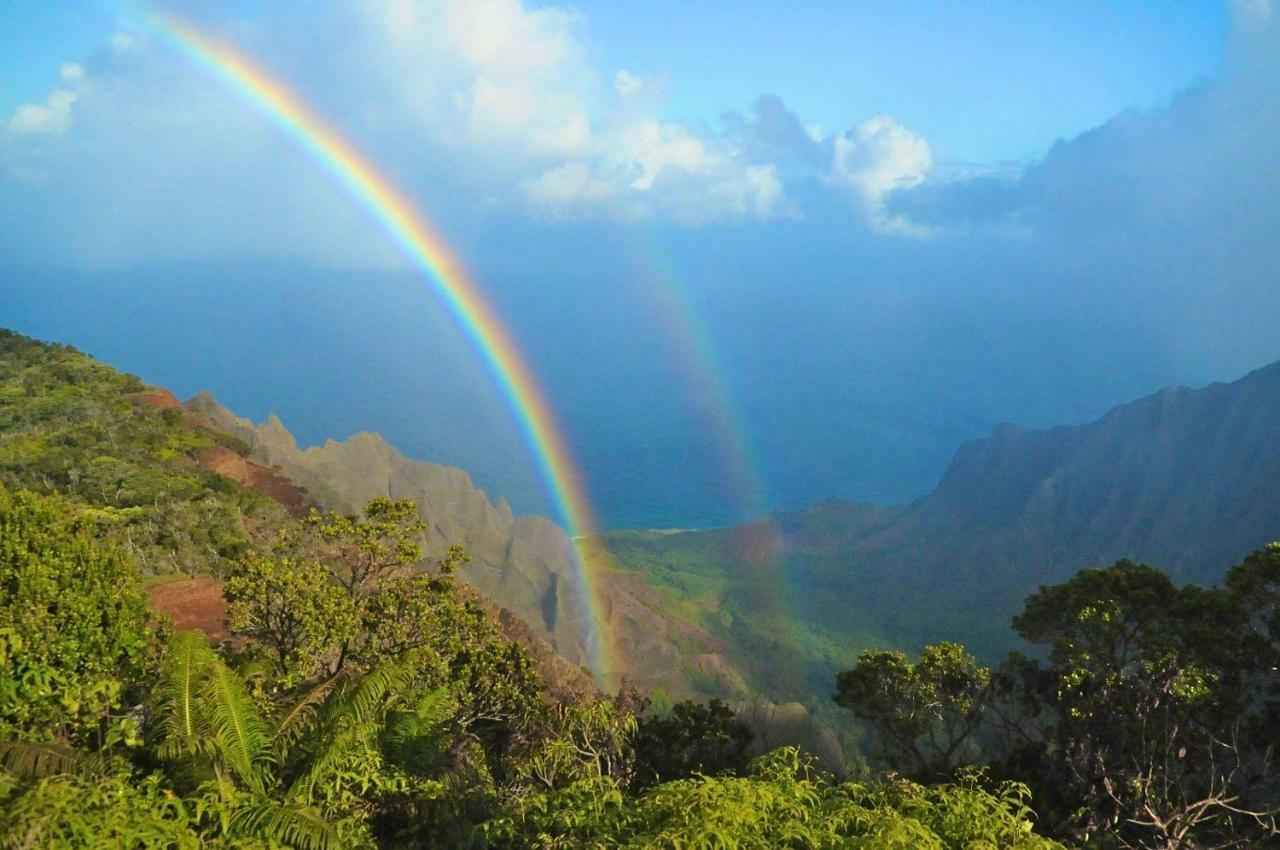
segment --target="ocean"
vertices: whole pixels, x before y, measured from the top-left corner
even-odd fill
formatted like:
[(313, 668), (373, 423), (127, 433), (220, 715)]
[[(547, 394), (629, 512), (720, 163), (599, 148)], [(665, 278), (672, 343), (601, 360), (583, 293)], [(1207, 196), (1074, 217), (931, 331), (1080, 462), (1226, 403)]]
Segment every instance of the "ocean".
[[(550, 400), (602, 528), (705, 528), (745, 521), (770, 510), (802, 508), (832, 497), (895, 504), (922, 495), (934, 485), (958, 444), (1007, 419), (1034, 426), (1082, 420), (1169, 381), (1158, 360), (1102, 341), (1111, 330), (1054, 322), (1013, 299), (990, 296), (976, 303), (947, 290), (909, 282), (778, 287), (745, 277), (731, 285), (710, 275), (658, 284), (653, 276), (596, 264), (578, 274), (532, 275), (514, 264), (485, 277), (487, 291)], [(7, 269), (0, 284), (0, 325), (40, 338), (70, 344), (186, 398), (203, 389), (254, 422), (277, 414), (303, 446), (375, 430), (410, 457), (464, 468), (492, 498), (505, 497), (517, 512), (555, 515), (554, 505), (506, 402), (474, 351), (421, 281), (403, 272), (318, 270), (290, 263), (244, 263), (89, 272)], [(1114, 358), (1129, 358), (1125, 371), (1106, 368)]]

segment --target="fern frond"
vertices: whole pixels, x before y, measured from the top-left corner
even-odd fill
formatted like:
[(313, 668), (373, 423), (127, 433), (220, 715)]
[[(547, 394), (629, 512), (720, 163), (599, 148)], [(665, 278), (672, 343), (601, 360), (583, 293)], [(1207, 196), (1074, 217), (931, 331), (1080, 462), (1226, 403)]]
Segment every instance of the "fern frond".
[(361, 748), (374, 746), (382, 725), (377, 718), (361, 722), (351, 717), (344, 717), (341, 722), (326, 729), (326, 744), (310, 761), (305, 771), (293, 781), (285, 798), (309, 801), (313, 798), (316, 784), (333, 775), (346, 759)]
[(393, 764), (412, 773), (425, 774), (437, 765), (444, 753), (445, 731), (456, 712), (456, 705), (447, 688), (442, 687), (423, 695), (411, 709), (389, 712), (379, 739), (385, 757)]
[(318, 684), (301, 697), (295, 704), (276, 721), (272, 736), (278, 756), (282, 758), (286, 754), (287, 748), (299, 738), (308, 726), (312, 724), (321, 707), (343, 680), (343, 674), (336, 674)]
[(92, 776), (99, 776), (110, 772), (110, 764), (107, 758), (97, 753), (92, 753), (54, 744), (19, 741), (0, 741), (0, 767), (15, 775), (27, 778), (39, 778), (57, 774), (72, 774)]
[(175, 633), (171, 638), (164, 658), (157, 693), (160, 721), (157, 727), (161, 740), (156, 751), (162, 758), (171, 759), (194, 755), (203, 749), (200, 710), (204, 684), (210, 668), (219, 661), (202, 630)]
[(208, 691), (202, 710), (206, 714), (208, 730), (218, 758), (242, 781), (256, 789), (261, 789), (263, 784), (261, 763), (269, 759), (270, 740), (267, 726), (259, 715), (242, 680), (219, 659), (210, 667), (207, 684)]
[(364, 674), (342, 693), (329, 701), (321, 739), (325, 744), (310, 760), (305, 771), (290, 786), (288, 796), (294, 799), (311, 800), (317, 783), (334, 772), (343, 761), (360, 748), (375, 746), (389, 704), (400, 696), (412, 678), (413, 667), (405, 663), (391, 663), (378, 666)]
[(301, 850), (329, 850), (340, 847), (339, 836), (334, 827), (313, 810), (300, 806), (268, 799), (264, 799), (240, 808), (231, 819), (233, 832), (245, 835), (253, 835), (265, 840)]
[(359, 678), (351, 688), (338, 699), (331, 702), (328, 717), (330, 724), (342, 718), (350, 718), (359, 724), (381, 716), (389, 701), (395, 699), (408, 685), (414, 672), (410, 664), (398, 663), (388, 663), (376, 666)]

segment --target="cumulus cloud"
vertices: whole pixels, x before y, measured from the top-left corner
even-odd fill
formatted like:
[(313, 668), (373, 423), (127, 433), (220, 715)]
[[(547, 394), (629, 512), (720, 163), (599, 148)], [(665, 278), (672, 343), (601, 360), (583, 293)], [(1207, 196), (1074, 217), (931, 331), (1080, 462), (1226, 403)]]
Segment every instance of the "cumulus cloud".
[(14, 134), (34, 134), (59, 135), (66, 132), (72, 124), (72, 110), (79, 96), (77, 89), (84, 77), (83, 69), (79, 64), (67, 63), (60, 68), (61, 85), (53, 89), (42, 103), (20, 105), (3, 125)]
[(1233, 25), (1228, 44), (1228, 69), (1223, 77), (1194, 86), (1177, 95), (1168, 106), (1145, 111), (1128, 110), (1100, 126), (1054, 144), (1043, 159), (1010, 176), (975, 175), (937, 181), (918, 181), (889, 188), (885, 206), (888, 216), (923, 227), (983, 227), (1084, 238), (1179, 232), (1198, 238), (1227, 226), (1239, 229), (1241, 217), (1254, 221), (1280, 214), (1280, 97), (1280, 23), (1267, 0), (1242, 0), (1233, 5)]
[(765, 219), (787, 211), (783, 185), (768, 163), (754, 161), (720, 133), (662, 120), (655, 105), (647, 103), (645, 80), (628, 70), (617, 70), (611, 81), (588, 61), (579, 15), (557, 7), (527, 8), (517, 1), (401, 0), (392, 4), (371, 3), (362, 7), (364, 60), (380, 62), (400, 108), (413, 117), (424, 136), (446, 147), (497, 162), (494, 168), (534, 211), (558, 217), (609, 216), (627, 218), (659, 217), (683, 223)]
[[(929, 168), (929, 145), (889, 116), (878, 116), (832, 136), (802, 121), (777, 96), (762, 97), (747, 114), (732, 112), (711, 123), (691, 124), (665, 119), (661, 89), (630, 69), (600, 69), (590, 57), (581, 14), (561, 6), (530, 7), (518, 0), (343, 0), (306, 19), (269, 11), (251, 21), (202, 22), (207, 34), (227, 39), (279, 77), (379, 162), (429, 209), (467, 217), (500, 207), (543, 218), (649, 220), (686, 226), (770, 220), (805, 215), (792, 188), (824, 186), (852, 201), (852, 219), (879, 231), (919, 235), (883, 205), (885, 194), (918, 181)], [(26, 228), (41, 220), (54, 229), (78, 227), (77, 217), (56, 214), (79, 189), (78, 215), (94, 219), (93, 256), (123, 257), (156, 236), (150, 219), (191, 221), (190, 245), (208, 245), (216, 233), (224, 246), (259, 254), (312, 256), (350, 250), (352, 263), (369, 262), (370, 251), (344, 229), (348, 216), (316, 206), (266, 228), (253, 224), (294, 199), (313, 201), (324, 194), (323, 182), (286, 140), (175, 51), (126, 21), (100, 53), (83, 66), (69, 65), (45, 101), (23, 105), (0, 124), (0, 178), (45, 185), (44, 194), (9, 198), (10, 214)], [(207, 188), (206, 203), (194, 205), (195, 192)], [(271, 203), (261, 204), (263, 187), (271, 186)], [(344, 232), (314, 239), (329, 228)]]
[(832, 166), (829, 178), (831, 182), (852, 190), (873, 226), (885, 232), (915, 233), (920, 230), (904, 216), (885, 212), (885, 199), (891, 192), (914, 187), (922, 183), (933, 167), (933, 157), (925, 138), (905, 128), (892, 116), (881, 114), (868, 119), (834, 138)]

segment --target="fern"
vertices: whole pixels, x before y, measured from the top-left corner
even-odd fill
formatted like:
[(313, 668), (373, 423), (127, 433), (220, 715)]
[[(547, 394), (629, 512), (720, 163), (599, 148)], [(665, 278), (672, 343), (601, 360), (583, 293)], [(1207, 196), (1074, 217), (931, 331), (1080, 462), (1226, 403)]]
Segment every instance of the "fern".
[(172, 636), (164, 660), (157, 692), (157, 700), (162, 716), (158, 729), (162, 739), (156, 750), (162, 758), (171, 759), (194, 755), (202, 749), (199, 710), (203, 688), (210, 667), (218, 660), (201, 630), (176, 633)]
[(335, 674), (309, 690), (287, 711), (276, 722), (272, 736), (275, 746), (277, 757), (283, 760), (290, 746), (298, 740), (308, 728), (314, 725), (319, 710), (345, 678), (342, 674)]
[(315, 811), (295, 804), (267, 799), (261, 799), (239, 808), (230, 820), (233, 834), (257, 836), (269, 842), (277, 843), (300, 850), (329, 850), (346, 846), (335, 828)]
[(73, 774), (91, 777), (106, 775), (110, 772), (110, 762), (105, 756), (54, 744), (19, 741), (0, 741), (0, 767), (13, 774), (26, 778), (38, 778), (61, 774)]
[(203, 754), (214, 760), (215, 764), (230, 770), (239, 781), (256, 790), (264, 788), (262, 764), (270, 758), (270, 739), (266, 725), (258, 714), (243, 682), (208, 645), (205, 635), (198, 631), (173, 634), (166, 654), (157, 695), (161, 717), (157, 754), (170, 761)]
[(291, 785), (287, 796), (296, 799), (312, 800), (317, 781), (332, 774), (343, 761), (361, 748), (373, 746), (381, 730), (387, 707), (410, 683), (413, 667), (408, 662), (381, 664), (361, 677), (343, 693), (330, 698), (321, 739), (326, 742), (310, 761), (306, 769)]
[(262, 762), (269, 759), (270, 741), (266, 724), (258, 714), (242, 680), (219, 659), (210, 667), (208, 681), (210, 698), (204, 702), (202, 708), (207, 714), (207, 723), (216, 757), (232, 770), (240, 780), (256, 790), (263, 789)]

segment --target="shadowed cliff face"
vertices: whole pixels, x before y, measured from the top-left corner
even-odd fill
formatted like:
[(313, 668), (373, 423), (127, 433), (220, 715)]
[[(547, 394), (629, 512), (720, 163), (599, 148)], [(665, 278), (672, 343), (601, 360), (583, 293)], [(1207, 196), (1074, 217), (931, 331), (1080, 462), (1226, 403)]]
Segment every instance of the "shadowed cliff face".
[[(1009, 621), (1038, 586), (1065, 581), (1078, 570), (1128, 557), (1166, 569), (1177, 581), (1214, 584), (1249, 552), (1280, 538), (1280, 362), (1238, 380), (1197, 389), (1171, 388), (1114, 409), (1088, 425), (1029, 431), (1008, 424), (960, 447), (935, 491), (911, 504), (890, 508), (836, 501), (739, 528), (671, 535), (616, 533), (604, 539), (620, 566), (634, 570), (669, 601), (714, 600), (701, 609), (671, 603), (659, 609), (699, 620), (725, 648), (717, 661), (745, 674), (745, 689), (775, 697), (824, 702), (835, 672), (853, 665), (859, 650), (888, 645), (911, 652), (939, 639), (963, 642), (992, 662), (1017, 645)], [(741, 541), (759, 537), (768, 525), (775, 536), (761, 560), (745, 561)], [(769, 599), (785, 600), (771, 611)]]
[[(492, 503), (463, 470), (406, 458), (379, 436), (367, 433), (303, 449), (276, 416), (258, 426), (233, 414), (204, 392), (187, 403), (189, 409), (251, 445), (253, 458), (306, 490), (320, 507), (353, 514), (374, 496), (414, 499), (427, 526), (423, 543), (428, 557), (440, 556), (451, 544), (463, 544), (473, 559), (461, 575), (487, 597), (511, 611), (567, 661), (584, 666), (590, 662), (589, 642), (596, 638), (584, 604), (570, 541), (563, 529), (548, 519), (535, 516), (515, 517), (504, 498)], [(656, 614), (643, 598), (649, 591), (633, 577), (596, 568), (594, 581), (602, 620), (600, 630), (612, 646), (606, 657), (614, 662), (603, 677), (605, 686), (615, 687), (623, 675), (639, 685), (660, 686), (680, 694), (687, 690), (679, 676), (670, 622)]]
[(1007, 425), (961, 447), (935, 492), (911, 505), (897, 523), (835, 549), (868, 591), (881, 595), (887, 630), (910, 643), (947, 638), (966, 640), (994, 649), (1010, 640), (1008, 622), (1023, 598), (1042, 584), (1062, 581), (1082, 567), (1105, 565), (1125, 556), (1159, 566), (1181, 581), (1212, 584), (1245, 555), (1280, 536), (1280, 364), (1272, 364), (1230, 384), (1214, 384), (1200, 389), (1172, 388), (1115, 408), (1097, 421), (1081, 426), (1030, 432)]

